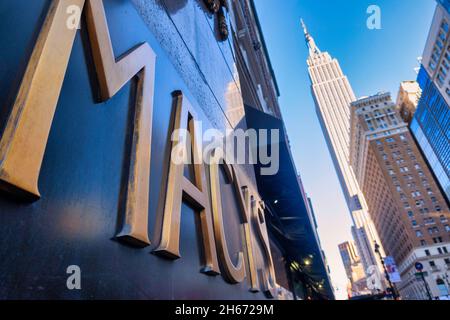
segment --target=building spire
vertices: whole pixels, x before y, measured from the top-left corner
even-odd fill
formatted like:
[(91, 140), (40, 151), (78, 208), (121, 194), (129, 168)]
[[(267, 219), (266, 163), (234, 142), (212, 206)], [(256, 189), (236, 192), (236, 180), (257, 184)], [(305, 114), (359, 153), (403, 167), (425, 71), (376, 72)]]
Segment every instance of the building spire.
[(313, 37), (310, 35), (305, 23), (304, 22), (302, 18), (301, 21), (301, 25), (303, 29), (305, 36), (305, 40), (309, 49), (310, 56), (311, 56), (322, 53), (321, 52), (320, 50), (317, 46), (315, 42)]

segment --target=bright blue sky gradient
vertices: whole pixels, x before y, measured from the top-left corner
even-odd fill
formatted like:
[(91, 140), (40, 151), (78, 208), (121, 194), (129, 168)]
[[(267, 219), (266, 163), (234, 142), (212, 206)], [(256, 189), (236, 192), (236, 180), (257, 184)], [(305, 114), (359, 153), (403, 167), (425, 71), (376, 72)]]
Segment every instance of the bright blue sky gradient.
[[(395, 99), (401, 81), (417, 79), (413, 68), (418, 66), (417, 57), (421, 56), (431, 22), (436, 2), (432, 0), (290, 0), (283, 1), (268, 0), (254, 0), (256, 5), (264, 34), (281, 93), (280, 102), (297, 167), (302, 177), (306, 191), (312, 199), (318, 221), (321, 240), (331, 268), (333, 284), (338, 287), (337, 298), (346, 298), (346, 277), (337, 247), (339, 243), (351, 239), (349, 215), (316, 114), (311, 94), (306, 62), (308, 51), (305, 44), (303, 32), (300, 27), (300, 18), (303, 18), (320, 49), (326, 51), (339, 60), (343, 71), (348, 77), (357, 97), (371, 95), (381, 91), (390, 91)], [(372, 4), (380, 6), (382, 15), (382, 30), (370, 30), (366, 27), (367, 9)]]

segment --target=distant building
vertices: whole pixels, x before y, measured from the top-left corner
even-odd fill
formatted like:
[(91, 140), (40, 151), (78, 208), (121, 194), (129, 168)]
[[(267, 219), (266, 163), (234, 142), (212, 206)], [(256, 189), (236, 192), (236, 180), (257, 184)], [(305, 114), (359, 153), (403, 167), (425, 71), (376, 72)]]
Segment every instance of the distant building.
[(350, 83), (340, 67), (338, 60), (331, 57), (329, 53), (320, 50), (303, 22), (302, 22), (306, 41), (309, 51), (307, 62), (311, 83), (311, 88), (316, 107), (316, 112), (332, 158), (353, 222), (356, 228), (354, 235), (356, 244), (365, 270), (372, 266), (377, 266), (381, 269), (375, 253), (373, 244), (378, 238), (369, 214), (365, 200), (349, 162), (350, 128), (350, 103), (356, 99)]
[(422, 95), (417, 107), (417, 110), (411, 124), (411, 130), (432, 170), (445, 194), (448, 202), (450, 198), (450, 0), (440, 0), (435, 13), (423, 55), (421, 68), (419, 72), (418, 82), (422, 90)]
[(349, 280), (349, 296), (351, 297), (369, 294), (370, 292), (367, 287), (365, 273), (360, 258), (357, 253), (355, 245), (353, 241), (350, 241), (339, 244), (338, 246), (347, 277)]
[(396, 105), (401, 117), (406, 123), (410, 124), (414, 115), (416, 109), (420, 98), (421, 91), (420, 87), (416, 81), (404, 81), (400, 84), (399, 93), (398, 91), (397, 101)]
[(435, 179), (422, 156), (407, 126), (398, 113), (389, 93), (380, 93), (373, 96), (361, 99), (352, 103), (351, 149), (351, 163), (367, 201), (371, 215), (387, 255), (395, 259), (403, 281), (397, 286), (404, 298), (411, 299), (422, 299), (427, 295), (420, 281), (416, 281), (414, 264), (419, 261), (424, 262), (429, 273), (426, 279), (434, 296), (441, 295), (437, 283), (439, 279), (446, 275), (448, 268), (450, 244), (450, 211)]

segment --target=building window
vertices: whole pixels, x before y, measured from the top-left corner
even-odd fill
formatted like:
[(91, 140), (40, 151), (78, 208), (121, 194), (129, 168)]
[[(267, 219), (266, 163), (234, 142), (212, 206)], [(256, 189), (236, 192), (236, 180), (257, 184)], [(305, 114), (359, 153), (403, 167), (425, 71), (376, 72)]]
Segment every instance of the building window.
[(431, 254), (429, 250), (425, 250), (426, 257), (427, 256), (431, 256)]
[(418, 238), (423, 237), (423, 234), (421, 230), (416, 230), (416, 235)]
[(441, 29), (446, 33), (449, 31), (449, 27), (448, 23), (444, 20), (441, 25)]
[(437, 238), (433, 238), (433, 241), (436, 245), (438, 243), (442, 243), (443, 241), (442, 242), (442, 237), (435, 237)]
[(425, 240), (420, 240), (421, 246), (426, 246), (427, 244)]
[(442, 247), (442, 249), (444, 253), (448, 253), (447, 247)]
[(414, 197), (420, 197), (421, 195), (422, 194), (418, 191), (413, 192), (411, 193), (412, 197), (416, 198)]
[(395, 141), (395, 139), (393, 138), (388, 138), (385, 140), (389, 143), (394, 143)]
[(439, 278), (436, 279), (436, 284), (439, 290), (440, 294), (440, 296), (448, 296), (449, 292), (449, 291), (443, 279)]
[(439, 254), (442, 255), (443, 253), (442, 249), (441, 248), (437, 248)]
[(430, 235), (434, 234), (438, 234), (439, 232), (439, 228), (437, 227), (431, 227), (433, 228), (428, 228), (428, 231)]
[(417, 225), (418, 225), (416, 220), (412, 220), (412, 225), (413, 227), (417, 227)]

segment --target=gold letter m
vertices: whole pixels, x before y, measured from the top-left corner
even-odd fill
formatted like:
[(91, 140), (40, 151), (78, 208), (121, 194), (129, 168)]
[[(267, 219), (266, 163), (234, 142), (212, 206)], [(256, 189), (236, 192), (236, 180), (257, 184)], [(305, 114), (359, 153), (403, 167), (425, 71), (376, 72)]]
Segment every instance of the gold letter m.
[(76, 34), (76, 28), (68, 28), (66, 23), (68, 18), (67, 7), (75, 5), (83, 9), (85, 2), (87, 26), (102, 97), (105, 101), (112, 97), (132, 78), (137, 77), (137, 89), (129, 172), (124, 221), (119, 237), (134, 244), (145, 245), (149, 244), (147, 225), (148, 217), (150, 162), (154, 77), (156, 56), (148, 44), (144, 43), (122, 57), (116, 60), (113, 51), (102, 0), (53, 0), (27, 67), (17, 96), (0, 142), (0, 188), (20, 198), (35, 200), (39, 198), (38, 181), (43, 158), (51, 126)]

